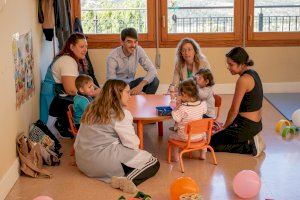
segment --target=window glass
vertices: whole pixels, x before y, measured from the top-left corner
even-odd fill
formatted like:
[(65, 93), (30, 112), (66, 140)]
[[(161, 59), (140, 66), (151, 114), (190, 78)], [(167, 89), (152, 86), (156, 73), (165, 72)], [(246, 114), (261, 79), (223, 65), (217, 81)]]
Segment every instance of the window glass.
[(83, 29), (84, 33), (89, 34), (119, 34), (122, 29), (126, 27), (133, 27), (140, 33), (147, 33), (147, 0), (90, 0), (81, 0), (81, 17)]
[(254, 9), (254, 32), (289, 32), (300, 31), (300, 0), (255, 0)]
[(234, 0), (184, 0), (168, 0), (168, 33), (204, 33), (227, 32), (233, 32), (234, 28)]

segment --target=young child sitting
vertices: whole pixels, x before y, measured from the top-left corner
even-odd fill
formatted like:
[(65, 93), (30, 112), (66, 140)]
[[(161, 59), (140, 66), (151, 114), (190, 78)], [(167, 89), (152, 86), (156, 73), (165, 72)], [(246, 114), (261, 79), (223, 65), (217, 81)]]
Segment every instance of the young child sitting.
[[(172, 112), (172, 118), (174, 119), (176, 128), (178, 132), (170, 134), (169, 139), (173, 139), (182, 141), (186, 141), (188, 136), (185, 133), (185, 126), (188, 122), (200, 119), (202, 119), (202, 117), (207, 111), (207, 106), (205, 101), (201, 101), (199, 95), (198, 89), (196, 84), (193, 80), (189, 79), (182, 82), (179, 85), (178, 92), (179, 90), (178, 98), (180, 101)], [(205, 133), (200, 133), (192, 136), (191, 141), (197, 141), (205, 139)], [(179, 159), (178, 148), (173, 148), (173, 161), (177, 162)], [(202, 151), (201, 156), (202, 160), (206, 158), (206, 151)]]
[(205, 101), (206, 101), (207, 107), (207, 113), (203, 115), (203, 118), (215, 118), (215, 100), (213, 94), (212, 86), (215, 84), (214, 81), (213, 76), (210, 70), (206, 68), (201, 68), (195, 75), (195, 80), (199, 88), (199, 94), (200, 100)]
[(89, 104), (93, 99), (92, 97), (94, 94), (95, 90), (93, 80), (90, 76), (83, 74), (82, 74), (78, 76), (75, 81), (75, 85), (77, 89), (77, 94), (74, 98), (73, 108), (74, 112), (74, 120), (76, 128), (79, 128), (81, 118), (85, 110)]

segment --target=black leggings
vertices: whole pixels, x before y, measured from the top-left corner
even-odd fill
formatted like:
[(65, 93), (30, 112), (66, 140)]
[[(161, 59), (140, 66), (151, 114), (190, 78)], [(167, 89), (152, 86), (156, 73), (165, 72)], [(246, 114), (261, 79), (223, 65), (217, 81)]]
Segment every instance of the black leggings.
[(126, 177), (131, 180), (136, 185), (138, 185), (150, 178), (154, 176), (156, 174), (160, 167), (160, 164), (157, 158), (153, 157), (152, 157), (150, 161), (147, 162), (145, 166), (141, 169), (135, 169), (127, 166), (122, 163), (122, 166)]
[(235, 119), (232, 124), (231, 124), (225, 129), (219, 132), (212, 136), (210, 144), (214, 149), (215, 151), (224, 152), (238, 153), (243, 154), (251, 154), (252, 152), (252, 147), (250, 143), (249, 145), (249, 140), (251, 139), (258, 133), (262, 130), (262, 122), (255, 122), (239, 115), (235, 118)]

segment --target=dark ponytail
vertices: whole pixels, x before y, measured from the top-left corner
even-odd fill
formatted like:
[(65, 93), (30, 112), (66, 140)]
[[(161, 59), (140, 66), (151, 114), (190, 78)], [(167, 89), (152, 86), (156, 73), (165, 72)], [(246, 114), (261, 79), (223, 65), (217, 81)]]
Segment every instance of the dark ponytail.
[(245, 50), (244, 48), (240, 47), (234, 47), (233, 49), (229, 51), (226, 55), (227, 58), (229, 58), (238, 64), (245, 64), (247, 66), (252, 66), (254, 65), (254, 61), (251, 59), (249, 59), (249, 55), (248, 54)]
[(249, 59), (247, 63), (245, 64), (248, 66), (253, 66), (254, 65), (254, 61), (250, 59)]

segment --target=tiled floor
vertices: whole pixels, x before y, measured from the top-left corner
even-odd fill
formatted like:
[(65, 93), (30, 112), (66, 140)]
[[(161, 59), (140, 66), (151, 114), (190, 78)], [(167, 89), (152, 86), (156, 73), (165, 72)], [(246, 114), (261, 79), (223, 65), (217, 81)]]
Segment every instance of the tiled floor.
[[(186, 173), (181, 173), (178, 164), (169, 165), (166, 161), (166, 143), (169, 132), (168, 128), (173, 125), (171, 121), (165, 122), (164, 127), (165, 134), (162, 138), (158, 136), (156, 125), (151, 124), (144, 127), (145, 135), (145, 149), (151, 152), (158, 157), (161, 163), (161, 167), (157, 175), (138, 186), (139, 190), (149, 194), (156, 200), (165, 200), (169, 199), (169, 187), (173, 180), (182, 176), (191, 176), (198, 184), (205, 200), (219, 200), (228, 199), (232, 200), (239, 199), (233, 192), (232, 184), (234, 176), (240, 171), (246, 169), (254, 170), (260, 175), (262, 186), (259, 195), (254, 199), (296, 200), (300, 199), (300, 138), (297, 136), (289, 140), (285, 140), (278, 134), (274, 130), (275, 123), (279, 120), (283, 118), (267, 101), (264, 101), (263, 109), (263, 124), (264, 126), (262, 134), (268, 147), (262, 156), (255, 158), (249, 155), (244, 155), (224, 153), (217, 153), (218, 166), (211, 164), (211, 158), (209, 154), (206, 161), (185, 158), (184, 161)], [(84, 200), (88, 199), (111, 200), (117, 200), (119, 196), (131, 197), (132, 195), (123, 193), (119, 190), (113, 189), (108, 185), (85, 176), (72, 164), (74, 158), (69, 156), (71, 142), (67, 140), (63, 142), (64, 146), (63, 150), (64, 154), (59, 167), (47, 167), (54, 174), (54, 178), (50, 179), (34, 179), (21, 176), (18, 180), (5, 200), (15, 200), (19, 199), (30, 200), (39, 195), (47, 195), (56, 200)], [(222, 95), (223, 103), (221, 112), (224, 121), (231, 102), (232, 95)]]

